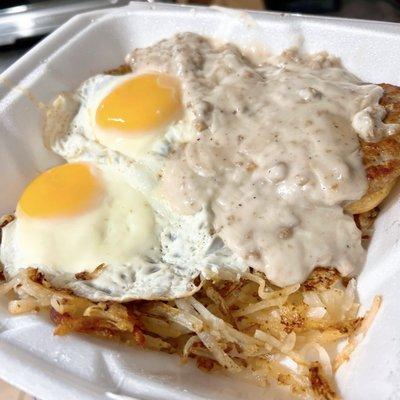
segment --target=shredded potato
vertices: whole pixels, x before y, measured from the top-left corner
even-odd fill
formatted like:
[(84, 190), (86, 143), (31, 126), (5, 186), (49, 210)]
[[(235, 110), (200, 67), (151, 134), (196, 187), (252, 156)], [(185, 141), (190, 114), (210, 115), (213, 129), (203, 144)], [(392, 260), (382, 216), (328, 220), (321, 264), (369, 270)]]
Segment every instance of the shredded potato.
[[(248, 273), (239, 281), (227, 281), (205, 282), (201, 290), (193, 296), (168, 302), (156, 301), (139, 301), (122, 304), (114, 302), (103, 302), (95, 303), (75, 295), (68, 291), (52, 288), (44, 276), (35, 269), (22, 270), (14, 279), (0, 284), (0, 294), (14, 291), (17, 297), (9, 302), (9, 311), (14, 314), (48, 309), (51, 319), (56, 325), (55, 334), (64, 335), (73, 332), (83, 333), (179, 355), (183, 361), (194, 358), (199, 368), (206, 371), (224, 369), (242, 378), (264, 387), (273, 381), (291, 391), (294, 397), (301, 399), (319, 399), (334, 400), (339, 398), (334, 389), (334, 372), (347, 360), (370, 326), (379, 308), (381, 299), (377, 296), (365, 317), (358, 317), (355, 280), (342, 279), (336, 270), (317, 268), (305, 283), (280, 289), (272, 285), (258, 273)], [(347, 341), (341, 353), (332, 354), (332, 346), (340, 341)]]

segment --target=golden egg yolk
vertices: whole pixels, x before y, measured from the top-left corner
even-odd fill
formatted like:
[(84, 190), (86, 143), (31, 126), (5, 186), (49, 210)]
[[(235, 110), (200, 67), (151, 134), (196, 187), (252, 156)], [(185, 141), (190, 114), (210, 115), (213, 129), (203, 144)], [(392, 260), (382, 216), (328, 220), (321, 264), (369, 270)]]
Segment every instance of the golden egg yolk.
[(98, 177), (93, 173), (93, 168), (90, 164), (84, 163), (72, 163), (55, 167), (46, 171), (33, 180), (25, 189), (18, 203), (17, 211), (34, 218), (49, 218), (71, 216), (81, 213), (92, 207), (101, 196), (103, 189), (102, 184)]
[(124, 133), (141, 133), (152, 130), (172, 122), (178, 119), (182, 110), (179, 81), (171, 76), (160, 74), (151, 73), (140, 75), (124, 82), (118, 86), (104, 98), (98, 107), (96, 113), (96, 124), (103, 128), (108, 128), (115, 129)]

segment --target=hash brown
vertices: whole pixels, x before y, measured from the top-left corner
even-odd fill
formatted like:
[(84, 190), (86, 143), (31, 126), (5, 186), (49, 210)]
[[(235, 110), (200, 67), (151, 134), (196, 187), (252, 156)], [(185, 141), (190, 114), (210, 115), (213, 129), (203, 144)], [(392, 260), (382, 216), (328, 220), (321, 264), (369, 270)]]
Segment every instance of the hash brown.
[[(396, 180), (400, 175), (400, 131), (396, 134), (389, 136), (378, 142), (367, 142), (360, 139), (360, 145), (363, 156), (363, 162), (365, 169), (368, 182), (368, 188), (367, 193), (360, 199), (345, 206), (346, 211), (352, 214), (359, 214), (370, 211), (384, 200), (392, 189)], [(386, 123), (396, 124), (400, 123), (400, 87), (388, 84), (379, 84), (385, 91), (379, 103), (385, 108), (386, 114), (384, 121)]]

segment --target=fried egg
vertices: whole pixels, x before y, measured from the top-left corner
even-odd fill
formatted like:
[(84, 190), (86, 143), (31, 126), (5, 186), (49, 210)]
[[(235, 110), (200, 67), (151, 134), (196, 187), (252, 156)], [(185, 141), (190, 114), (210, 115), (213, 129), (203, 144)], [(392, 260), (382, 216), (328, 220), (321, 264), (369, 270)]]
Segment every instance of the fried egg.
[(26, 187), (18, 203), (16, 211), (17, 222), (16, 231), (19, 250), (17, 256), (18, 264), (45, 265), (49, 272), (64, 272), (77, 273), (82, 272), (82, 266), (86, 266), (84, 271), (91, 272), (100, 264), (124, 264), (130, 262), (133, 256), (152, 252), (156, 245), (154, 237), (154, 217), (152, 209), (142, 194), (125, 183), (119, 175), (105, 170), (101, 170), (89, 163), (71, 163), (55, 167), (41, 174)]
[[(194, 213), (184, 213), (173, 209), (160, 187), (160, 180), (166, 155), (188, 135), (196, 134), (186, 125), (180, 96), (179, 81), (173, 77), (152, 72), (122, 76), (99, 75), (88, 79), (74, 95), (61, 94), (49, 109), (45, 131), (45, 143), (69, 163), (46, 171), (31, 182), (22, 194), (17, 207), (15, 220), (4, 228), (0, 256), (8, 276), (14, 276), (19, 269), (33, 266), (44, 272), (53, 285), (71, 289), (77, 294), (96, 301), (128, 301), (136, 299), (168, 299), (189, 296), (200, 288), (194, 284), (196, 277), (218, 276), (234, 279), (247, 270), (245, 263), (228, 249), (212, 229), (213, 214), (205, 203)], [(89, 280), (81, 280), (82, 275), (95, 273)]]
[(182, 106), (179, 81), (176, 77), (154, 72), (148, 72), (140, 74), (130, 74), (121, 76), (99, 75), (89, 79), (83, 84), (78, 92), (77, 97), (81, 105), (78, 113), (70, 129), (82, 133), (88, 138), (97, 142), (110, 149), (115, 150), (135, 160), (142, 160), (153, 148), (155, 143), (160, 141), (175, 123), (181, 119), (184, 113)]

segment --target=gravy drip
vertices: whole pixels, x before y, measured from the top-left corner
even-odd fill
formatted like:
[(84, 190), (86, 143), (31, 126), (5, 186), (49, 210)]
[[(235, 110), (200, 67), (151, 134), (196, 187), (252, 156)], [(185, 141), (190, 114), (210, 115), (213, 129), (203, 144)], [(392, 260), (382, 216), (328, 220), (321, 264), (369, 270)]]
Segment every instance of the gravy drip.
[(342, 67), (339, 60), (327, 54), (301, 55), (297, 50), (288, 50), (256, 66), (230, 43), (218, 47), (204, 37), (189, 32), (160, 42), (151, 47), (135, 50), (126, 58), (134, 71), (154, 70), (175, 75), (180, 79), (186, 115), (182, 123), (188, 132), (179, 143), (175, 142), (166, 158), (160, 183), (161, 189), (173, 208), (182, 213), (196, 213), (205, 206), (212, 216), (215, 232), (247, 265), (265, 273), (273, 283), (283, 286), (304, 281), (315, 266), (335, 266), (343, 275), (354, 274), (364, 261), (365, 251), (361, 245), (361, 235), (352, 217), (342, 212), (345, 202), (359, 199), (366, 192), (367, 183), (359, 147), (359, 137), (373, 141), (371, 126), (380, 126), (379, 136), (385, 126), (373, 118), (382, 117), (382, 109), (378, 103), (383, 91), (379, 86), (364, 83)]

